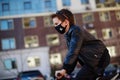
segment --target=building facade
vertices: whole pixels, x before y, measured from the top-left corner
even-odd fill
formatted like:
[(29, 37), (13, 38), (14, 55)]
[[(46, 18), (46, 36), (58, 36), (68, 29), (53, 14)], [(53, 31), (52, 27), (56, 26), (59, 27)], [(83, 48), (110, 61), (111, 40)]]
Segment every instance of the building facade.
[[(64, 36), (57, 33), (55, 30), (51, 20), (50, 15), (58, 10), (63, 9), (61, 8), (66, 8), (72, 11), (74, 15), (77, 26), (78, 25), (85, 28), (87, 30), (97, 38), (103, 41), (109, 50), (111, 57), (111, 63), (113, 63), (120, 64), (120, 13), (120, 1), (118, 0), (0, 0), (0, 50), (1, 54), (8, 56), (7, 52), (9, 51), (11, 52), (9, 56), (14, 54), (10, 51), (16, 51), (15, 55), (16, 54), (19, 53), (15, 50), (34, 49), (39, 48), (47, 46), (49, 49), (48, 53), (50, 54), (49, 59), (50, 59), (50, 63), (54, 65), (61, 65), (64, 58), (67, 52), (67, 48), (65, 42)], [(4, 59), (1, 55), (0, 57), (0, 61), (1, 61), (3, 65), (6, 63)], [(7, 66), (5, 66), (4, 67), (4, 71), (8, 71)], [(9, 63), (10, 66), (13, 63)], [(33, 53), (34, 55), (34, 52), (30, 52)], [(12, 70), (11, 67), (10, 70)], [(18, 68), (17, 66), (16, 69)]]
[(12, 78), (16, 78), (16, 76), (17, 76), (19, 72), (33, 70), (39, 70), (42, 74), (48, 78), (50, 77), (51, 70), (50, 68), (49, 53), (49, 47), (43, 47), (39, 48), (27, 49), (18, 50), (6, 51), (8, 52), (4, 51), (6, 52), (0, 52), (0, 69), (1, 67), (0, 72), (1, 72), (0, 75), (0, 80), (7, 79), (11, 80)]

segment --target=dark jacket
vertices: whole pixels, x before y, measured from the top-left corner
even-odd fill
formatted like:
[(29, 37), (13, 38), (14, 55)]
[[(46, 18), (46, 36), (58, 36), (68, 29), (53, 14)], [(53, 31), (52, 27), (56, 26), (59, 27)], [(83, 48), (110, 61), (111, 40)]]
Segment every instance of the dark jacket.
[(86, 30), (81, 27), (79, 27), (75, 25), (71, 25), (69, 30), (65, 35), (66, 40), (67, 44), (68, 50), (66, 57), (64, 61), (63, 67), (67, 72), (69, 74), (71, 73), (76, 65), (77, 62), (79, 61), (80, 64), (83, 65), (85, 64), (93, 68), (99, 65), (99, 60), (100, 62), (101, 57), (105, 51), (106, 50), (107, 50), (105, 46), (102, 42), (103, 41), (98, 40), (92, 35), (86, 31)]

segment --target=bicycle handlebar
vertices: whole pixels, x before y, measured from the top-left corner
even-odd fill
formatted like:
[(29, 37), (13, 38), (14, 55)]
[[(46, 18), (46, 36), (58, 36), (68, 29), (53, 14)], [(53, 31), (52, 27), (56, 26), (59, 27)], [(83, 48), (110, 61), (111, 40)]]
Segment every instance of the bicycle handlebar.
[(63, 77), (61, 79), (57, 79), (57, 78), (54, 80), (70, 80), (70, 77), (66, 76), (63, 76), (59, 73), (57, 73), (57, 76), (61, 76)]
[(62, 76), (59, 72), (57, 75), (58, 76)]

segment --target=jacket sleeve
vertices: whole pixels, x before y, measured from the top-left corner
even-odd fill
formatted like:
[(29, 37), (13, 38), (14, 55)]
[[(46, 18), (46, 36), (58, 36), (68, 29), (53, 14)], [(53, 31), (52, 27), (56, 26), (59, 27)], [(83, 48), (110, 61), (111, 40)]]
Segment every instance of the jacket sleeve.
[(72, 71), (73, 71), (75, 67), (77, 62), (78, 56), (82, 43), (83, 39), (83, 35), (82, 31), (79, 30), (81, 29), (74, 29), (76, 30), (72, 30), (70, 35), (71, 37), (70, 42), (68, 48), (69, 46), (68, 51), (68, 52), (65, 58), (63, 65), (63, 69), (65, 69), (69, 75)]

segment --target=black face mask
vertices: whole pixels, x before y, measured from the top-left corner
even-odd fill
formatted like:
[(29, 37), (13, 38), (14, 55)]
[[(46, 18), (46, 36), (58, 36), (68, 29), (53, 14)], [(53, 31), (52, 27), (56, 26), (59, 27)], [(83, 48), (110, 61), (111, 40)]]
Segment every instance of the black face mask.
[(55, 28), (60, 34), (64, 34), (65, 32), (65, 30), (67, 26), (65, 27), (64, 27), (60, 24), (55, 27)]

